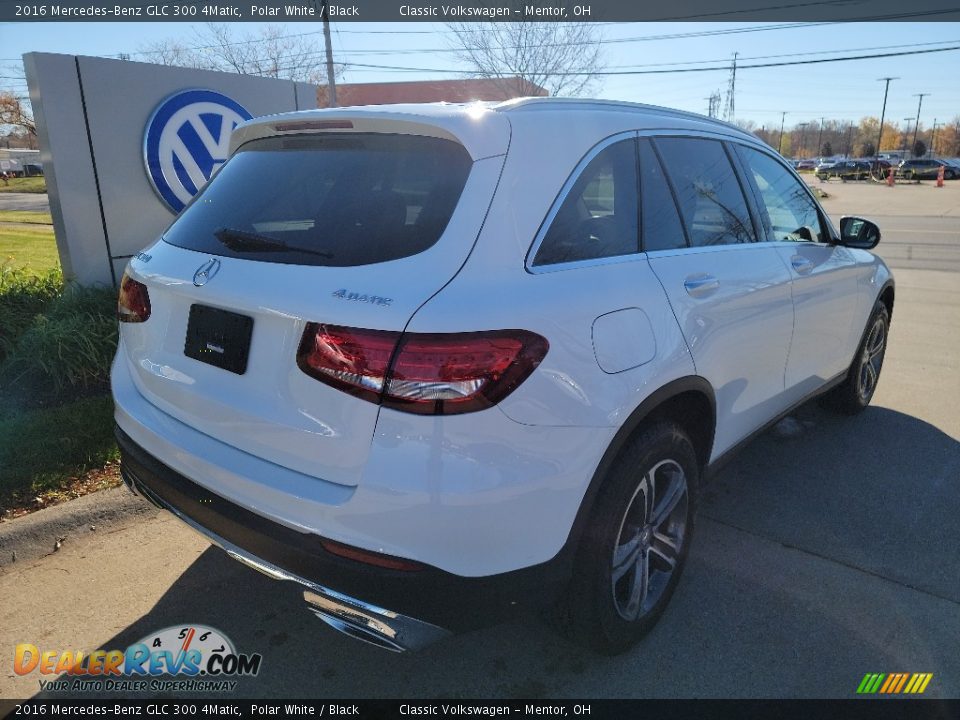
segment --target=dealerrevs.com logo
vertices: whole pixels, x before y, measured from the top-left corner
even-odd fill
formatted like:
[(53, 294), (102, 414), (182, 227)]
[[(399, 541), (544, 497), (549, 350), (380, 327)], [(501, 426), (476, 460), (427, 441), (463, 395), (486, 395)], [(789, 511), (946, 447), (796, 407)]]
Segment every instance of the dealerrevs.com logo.
[(79, 650), (43, 650), (30, 643), (17, 644), (14, 656), (14, 672), (22, 676), (37, 672), (41, 676), (58, 675), (56, 679), (39, 679), (41, 691), (103, 691), (134, 692), (179, 691), (232, 692), (238, 684), (237, 677), (257, 676), (263, 659), (261, 654), (238, 653), (232, 641), (217, 629), (199, 625), (169, 627), (147, 636), (123, 650), (97, 650), (90, 652)]

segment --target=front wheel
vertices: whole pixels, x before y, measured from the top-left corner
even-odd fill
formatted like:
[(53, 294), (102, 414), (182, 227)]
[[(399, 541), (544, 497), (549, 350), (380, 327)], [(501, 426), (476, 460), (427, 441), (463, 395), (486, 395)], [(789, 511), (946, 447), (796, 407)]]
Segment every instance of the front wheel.
[(686, 561), (693, 529), (699, 467), (691, 441), (681, 428), (674, 423), (662, 422), (650, 427), (634, 440), (610, 472), (601, 490), (579, 552), (570, 594), (566, 608), (569, 624), (577, 639), (606, 654), (617, 654), (627, 650), (652, 629), (664, 611), (676, 587)]
[(876, 390), (885, 354), (889, 329), (889, 313), (884, 303), (878, 300), (868, 323), (866, 331), (844, 381), (827, 396), (830, 405), (841, 412), (852, 415), (860, 412), (868, 406)]

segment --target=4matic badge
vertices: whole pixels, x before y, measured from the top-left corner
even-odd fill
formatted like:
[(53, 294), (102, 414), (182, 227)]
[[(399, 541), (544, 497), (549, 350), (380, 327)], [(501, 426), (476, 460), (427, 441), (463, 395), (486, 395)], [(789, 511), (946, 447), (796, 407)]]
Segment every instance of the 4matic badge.
[(350, 291), (346, 289), (340, 289), (333, 292), (332, 296), (336, 298), (358, 302), (363, 302), (373, 304), (379, 306), (391, 306), (393, 298), (387, 298), (376, 295), (372, 295)]

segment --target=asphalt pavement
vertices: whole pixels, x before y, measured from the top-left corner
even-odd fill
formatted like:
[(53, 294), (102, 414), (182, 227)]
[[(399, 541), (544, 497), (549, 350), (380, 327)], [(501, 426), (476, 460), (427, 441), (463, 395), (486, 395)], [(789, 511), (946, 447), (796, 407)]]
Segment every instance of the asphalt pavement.
[[(643, 643), (619, 658), (600, 657), (567, 642), (532, 615), (446, 640), (414, 655), (394, 655), (335, 634), (305, 609), (297, 586), (274, 582), (233, 561), (166, 514), (149, 515), (70, 539), (47, 557), (0, 568), (0, 647), (9, 659), (15, 643), (29, 642), (51, 649), (119, 649), (171, 624), (202, 623), (220, 629), (244, 652), (264, 653), (261, 675), (243, 680), (236, 693), (246, 697), (310, 696), (323, 698), (432, 697), (458, 698), (745, 697), (852, 697), (866, 672), (933, 672), (926, 697), (960, 697), (960, 412), (960, 181), (941, 190), (930, 185), (885, 187), (830, 182), (824, 206), (831, 215), (859, 214), (879, 220), (884, 235), (878, 252), (889, 259), (897, 278), (896, 304), (884, 370), (871, 408), (855, 418), (837, 417), (812, 402), (795, 413), (799, 435), (769, 432), (757, 439), (706, 488), (686, 573), (664, 618)], [(39, 691), (36, 676), (17, 677), (9, 664), (0, 664), (0, 697), (26, 697)]]
[(50, 208), (49, 204), (48, 197), (45, 193), (0, 193), (0, 210), (28, 211), (49, 212)]

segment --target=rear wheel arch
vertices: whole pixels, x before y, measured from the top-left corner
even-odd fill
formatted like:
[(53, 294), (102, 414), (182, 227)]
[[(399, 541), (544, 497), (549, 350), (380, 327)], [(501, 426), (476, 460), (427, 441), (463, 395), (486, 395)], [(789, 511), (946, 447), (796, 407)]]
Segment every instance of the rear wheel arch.
[(655, 391), (641, 402), (622, 425), (608, 446), (591, 480), (575, 519), (568, 540), (567, 547), (574, 552), (590, 519), (597, 496), (611, 470), (633, 440), (652, 424), (663, 421), (675, 422), (687, 433), (694, 446), (701, 472), (706, 468), (712, 451), (716, 421), (715, 398), (712, 386), (701, 376), (687, 376), (670, 382)]

